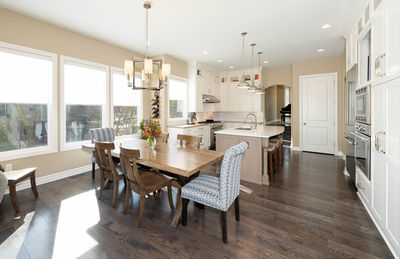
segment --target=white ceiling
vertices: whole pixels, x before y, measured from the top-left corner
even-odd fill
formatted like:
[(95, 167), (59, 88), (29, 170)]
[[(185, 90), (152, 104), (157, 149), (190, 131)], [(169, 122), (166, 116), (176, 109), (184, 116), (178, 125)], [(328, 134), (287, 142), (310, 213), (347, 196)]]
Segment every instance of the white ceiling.
[[(288, 65), (296, 61), (340, 55), (344, 52), (344, 41), (342, 37), (347, 23), (356, 15), (364, 0), (153, 0), (150, 12), (150, 55), (168, 54), (184, 60), (196, 60), (224, 70), (233, 65), (237, 68), (240, 64), (241, 42), (240, 32), (248, 31), (247, 43), (253, 42), (257, 44), (256, 51), (264, 51), (263, 60), (270, 61), (266, 66), (272, 67)], [(145, 52), (145, 12), (142, 0), (5, 0), (0, 0), (1, 6), (68, 29), (141, 53)], [(333, 26), (326, 30), (321, 30), (320, 26), (327, 23)], [(325, 52), (319, 54), (316, 50), (324, 47)], [(250, 47), (245, 50), (250, 56)], [(224, 61), (217, 64), (218, 58)], [(202, 54), (207, 51), (207, 55)]]

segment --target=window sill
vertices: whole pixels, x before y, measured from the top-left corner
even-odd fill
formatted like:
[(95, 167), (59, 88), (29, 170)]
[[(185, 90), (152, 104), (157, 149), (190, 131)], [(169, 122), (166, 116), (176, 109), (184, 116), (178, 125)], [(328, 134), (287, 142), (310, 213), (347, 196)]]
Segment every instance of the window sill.
[(80, 149), (83, 147), (81, 146), (85, 144), (89, 144), (92, 142), (89, 140), (85, 141), (76, 142), (68, 143), (63, 143), (61, 146), (60, 152), (61, 151), (68, 151)]
[(53, 153), (57, 153), (57, 148), (53, 147), (47, 147), (49, 146), (45, 147), (41, 147), (25, 149), (16, 150), (3, 152), (0, 153), (0, 162), (8, 161), (13, 160), (20, 159), (37, 156), (49, 154)]

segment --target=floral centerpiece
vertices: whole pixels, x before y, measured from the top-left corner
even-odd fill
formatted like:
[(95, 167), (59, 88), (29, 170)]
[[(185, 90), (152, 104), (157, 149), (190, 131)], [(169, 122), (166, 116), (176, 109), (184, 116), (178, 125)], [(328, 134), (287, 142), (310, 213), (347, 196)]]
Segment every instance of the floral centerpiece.
[(141, 132), (142, 137), (146, 138), (148, 146), (153, 150), (156, 144), (156, 137), (161, 136), (162, 136), (162, 133), (159, 121), (154, 120), (152, 119), (146, 120), (142, 119), (138, 128), (142, 131)]

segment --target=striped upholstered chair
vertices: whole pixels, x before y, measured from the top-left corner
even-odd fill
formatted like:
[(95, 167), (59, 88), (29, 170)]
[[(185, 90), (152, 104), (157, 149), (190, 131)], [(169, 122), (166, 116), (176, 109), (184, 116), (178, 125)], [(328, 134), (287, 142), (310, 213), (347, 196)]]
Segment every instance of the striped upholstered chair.
[[(100, 142), (113, 142), (115, 139), (115, 135), (114, 130), (115, 129), (106, 127), (107, 128), (100, 128), (90, 129), (89, 132), (92, 144), (93, 143), (94, 145), (95, 141)], [(96, 161), (94, 151), (92, 154), (92, 177), (94, 180), (95, 176), (95, 167)]]
[(240, 221), (239, 206), (240, 178), (240, 172), (243, 153), (248, 149), (248, 143), (243, 142), (235, 146), (229, 148), (225, 153), (223, 160), (219, 178), (207, 175), (202, 175), (198, 177), (182, 187), (181, 193), (183, 210), (182, 213), (182, 224), (184, 227), (187, 223), (187, 206), (189, 200), (215, 208), (221, 211), (221, 216), (222, 238), (225, 244), (227, 240), (226, 212), (235, 200), (235, 208), (236, 220)]

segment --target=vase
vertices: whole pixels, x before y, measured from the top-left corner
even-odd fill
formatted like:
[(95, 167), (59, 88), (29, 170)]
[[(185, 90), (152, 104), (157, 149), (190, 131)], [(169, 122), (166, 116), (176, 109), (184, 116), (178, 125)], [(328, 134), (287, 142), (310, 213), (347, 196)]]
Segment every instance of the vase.
[(156, 139), (154, 138), (148, 138), (147, 140), (147, 144), (150, 149), (154, 149), (156, 145)]

